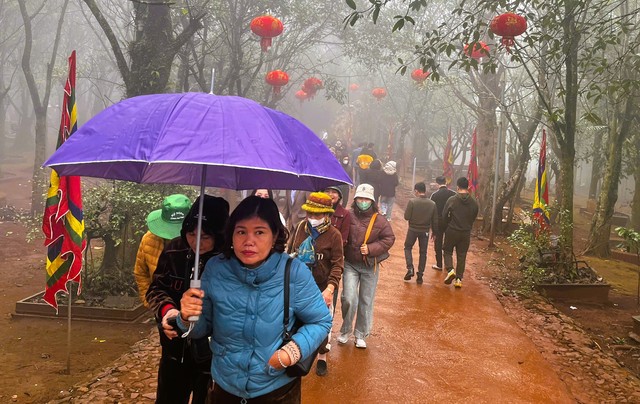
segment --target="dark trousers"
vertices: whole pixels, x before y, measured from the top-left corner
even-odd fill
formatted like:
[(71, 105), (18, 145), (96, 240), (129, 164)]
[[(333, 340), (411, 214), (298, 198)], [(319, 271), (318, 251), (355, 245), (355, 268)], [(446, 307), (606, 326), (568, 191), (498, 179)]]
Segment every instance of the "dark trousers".
[(465, 268), (466, 255), (470, 245), (470, 232), (462, 232), (450, 229), (447, 229), (445, 233), (443, 246), (444, 262), (446, 270), (449, 271), (453, 269), (453, 249), (456, 248), (456, 277), (462, 280)]
[(419, 245), (419, 251), (418, 274), (423, 274), (426, 264), (427, 259), (428, 237), (429, 232), (418, 232), (408, 229), (404, 245), (404, 250), (407, 269), (413, 271), (414, 268), (413, 263), (412, 250), (417, 238)]
[(443, 255), (442, 251), (443, 249), (443, 245), (444, 233), (442, 232), (434, 232), (434, 248), (435, 252), (436, 264), (439, 268), (443, 268)]
[(301, 403), (301, 378), (297, 378), (290, 383), (262, 396), (248, 399), (244, 399), (227, 392), (218, 385), (214, 383), (214, 387), (209, 394), (207, 404), (225, 404), (238, 403), (261, 404), (269, 404), (273, 403), (282, 404), (297, 404)]
[(183, 360), (163, 354), (160, 360), (158, 375), (158, 379), (156, 404), (174, 404), (189, 403), (189, 398), (193, 391), (193, 398), (191, 402), (194, 404), (204, 404), (207, 396), (209, 381), (211, 380), (210, 369), (210, 362), (207, 364), (198, 364), (194, 362), (188, 350)]

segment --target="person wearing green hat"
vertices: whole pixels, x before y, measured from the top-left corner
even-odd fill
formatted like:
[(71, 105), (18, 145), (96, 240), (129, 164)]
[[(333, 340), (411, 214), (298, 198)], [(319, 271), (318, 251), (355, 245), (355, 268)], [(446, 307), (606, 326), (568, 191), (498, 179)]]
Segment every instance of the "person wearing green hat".
[(155, 210), (149, 213), (146, 220), (148, 226), (148, 230), (142, 238), (137, 252), (134, 270), (134, 275), (138, 288), (140, 299), (146, 308), (150, 306), (146, 298), (147, 291), (153, 279), (153, 275), (157, 267), (158, 259), (166, 244), (172, 239), (180, 236), (183, 221), (191, 207), (191, 202), (188, 197), (182, 194), (173, 194), (164, 198), (161, 209)]

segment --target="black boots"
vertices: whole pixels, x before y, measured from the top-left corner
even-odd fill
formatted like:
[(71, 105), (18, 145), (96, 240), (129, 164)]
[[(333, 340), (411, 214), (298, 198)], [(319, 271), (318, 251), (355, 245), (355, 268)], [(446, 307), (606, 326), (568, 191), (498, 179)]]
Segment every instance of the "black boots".
[(407, 281), (412, 280), (410, 279), (414, 276), (414, 272), (413, 269), (408, 269), (408, 270), (405, 276), (404, 275), (404, 280)]

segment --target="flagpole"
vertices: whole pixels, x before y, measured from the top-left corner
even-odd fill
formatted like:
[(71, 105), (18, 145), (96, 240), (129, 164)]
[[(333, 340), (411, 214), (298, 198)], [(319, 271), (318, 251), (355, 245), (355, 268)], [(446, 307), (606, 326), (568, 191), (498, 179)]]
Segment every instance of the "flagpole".
[(67, 282), (68, 298), (67, 323), (67, 352), (66, 369), (65, 374), (70, 375), (71, 373), (71, 365), (70, 367), (71, 359), (71, 322), (72, 314), (71, 316), (72, 310), (71, 308), (72, 304), (72, 293), (73, 291), (71, 282)]

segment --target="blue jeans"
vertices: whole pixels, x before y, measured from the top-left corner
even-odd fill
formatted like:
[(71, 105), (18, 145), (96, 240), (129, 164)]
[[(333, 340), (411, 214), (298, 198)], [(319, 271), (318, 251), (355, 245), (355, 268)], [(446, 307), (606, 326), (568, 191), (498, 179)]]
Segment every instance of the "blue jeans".
[(386, 220), (391, 220), (391, 216), (394, 203), (395, 199), (395, 196), (381, 196), (380, 199), (380, 208), (381, 214), (382, 214), (388, 219)]
[(365, 338), (369, 336), (372, 327), (373, 321), (374, 299), (379, 276), (379, 266), (371, 268), (367, 267), (363, 264), (354, 264), (346, 261), (342, 278), (343, 282), (343, 289), (341, 297), (341, 305), (343, 321), (340, 331), (341, 334), (351, 334), (353, 327), (353, 323), (354, 317), (356, 317), (355, 328), (355, 338)]

